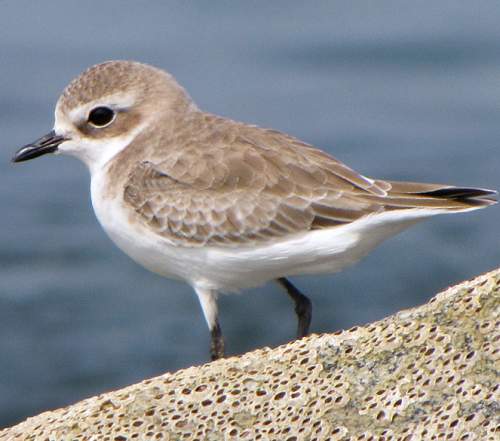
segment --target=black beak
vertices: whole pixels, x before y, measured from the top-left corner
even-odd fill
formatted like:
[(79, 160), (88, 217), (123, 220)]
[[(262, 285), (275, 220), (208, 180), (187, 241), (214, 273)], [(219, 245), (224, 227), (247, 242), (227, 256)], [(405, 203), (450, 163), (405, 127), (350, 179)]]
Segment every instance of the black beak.
[(28, 160), (33, 159), (42, 155), (55, 152), (60, 144), (67, 139), (62, 136), (56, 135), (54, 131), (52, 131), (35, 141), (31, 143), (24, 146), (18, 150), (12, 159), (12, 162), (20, 162)]

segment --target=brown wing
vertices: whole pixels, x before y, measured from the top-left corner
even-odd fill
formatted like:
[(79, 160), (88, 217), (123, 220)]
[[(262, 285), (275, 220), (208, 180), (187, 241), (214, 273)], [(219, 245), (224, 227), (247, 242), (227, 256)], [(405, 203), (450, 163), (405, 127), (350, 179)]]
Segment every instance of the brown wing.
[[(369, 180), (325, 153), (282, 133), (239, 124), (220, 119), (219, 126), (180, 145), (175, 151), (169, 150), (162, 160), (141, 162), (132, 172), (125, 188), (124, 199), (137, 213), (140, 219), (160, 235), (180, 245), (197, 246), (208, 244), (231, 246), (261, 242), (313, 229), (331, 227), (353, 221), (363, 216), (389, 209), (406, 208), (428, 203), (432, 206), (442, 206), (444, 201), (408, 193), (406, 187), (388, 193), (397, 183)], [(415, 192), (438, 190), (443, 186), (427, 185)]]

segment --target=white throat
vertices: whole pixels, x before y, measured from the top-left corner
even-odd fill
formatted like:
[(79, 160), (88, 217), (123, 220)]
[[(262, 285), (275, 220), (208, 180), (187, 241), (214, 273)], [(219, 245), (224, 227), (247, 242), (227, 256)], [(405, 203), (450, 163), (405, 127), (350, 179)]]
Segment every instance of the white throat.
[(109, 161), (129, 145), (141, 131), (145, 129), (146, 124), (139, 125), (126, 134), (106, 139), (93, 139), (80, 137), (75, 139), (71, 139), (71, 134), (66, 126), (56, 121), (54, 128), (55, 133), (69, 138), (69, 140), (62, 143), (59, 147), (56, 153), (65, 154), (76, 157), (87, 165), (91, 175), (93, 175), (103, 169)]

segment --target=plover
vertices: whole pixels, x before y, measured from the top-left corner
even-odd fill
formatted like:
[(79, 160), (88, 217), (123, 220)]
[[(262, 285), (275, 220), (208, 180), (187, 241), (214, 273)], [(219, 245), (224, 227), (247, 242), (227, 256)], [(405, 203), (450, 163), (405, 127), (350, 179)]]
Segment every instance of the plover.
[(211, 358), (216, 359), (224, 356), (224, 345), (218, 318), (217, 297), (220, 292), (234, 292), (273, 280), (282, 285), (294, 302), (298, 321), (297, 337), (308, 334), (311, 317), (311, 302), (286, 278), (293, 275), (337, 272), (359, 260), (383, 240), (422, 220), (437, 214), (470, 211), (494, 204), (496, 191), (447, 185), (389, 181), (365, 177), (323, 151), (284, 133), (238, 122), (199, 110), (187, 93), (169, 73), (151, 66), (132, 61), (110, 61), (89, 68), (68, 85), (57, 102), (54, 128), (50, 133), (20, 149), (12, 159), (16, 163), (50, 153), (64, 153), (81, 159), (90, 169), (92, 205), (99, 222), (116, 245), (137, 262), (155, 273), (189, 283), (197, 294), (211, 333)]

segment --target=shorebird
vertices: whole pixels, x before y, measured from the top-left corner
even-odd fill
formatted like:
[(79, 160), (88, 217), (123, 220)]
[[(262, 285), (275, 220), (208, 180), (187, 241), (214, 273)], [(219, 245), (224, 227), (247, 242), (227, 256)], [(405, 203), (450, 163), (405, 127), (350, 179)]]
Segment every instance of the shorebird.
[(192, 286), (198, 297), (211, 334), (211, 359), (224, 356), (224, 343), (218, 318), (217, 297), (220, 292), (234, 292), (276, 280), (294, 301), (298, 322), (297, 337), (308, 335), (311, 318), (311, 301), (286, 278), (293, 275), (337, 272), (356, 262), (385, 239), (422, 220), (438, 214), (475, 210), (494, 204), (496, 191), (447, 185), (390, 181), (366, 177), (324, 152), (285, 133), (242, 123), (201, 111), (171, 75), (155, 67), (131, 61), (110, 61), (89, 68), (68, 85), (56, 103), (54, 130), (15, 153), (13, 161), (20, 162), (49, 153), (62, 153), (77, 157), (87, 165), (91, 176), (91, 199), (97, 219), (115, 244), (137, 262), (152, 271), (166, 277), (185, 281)]

